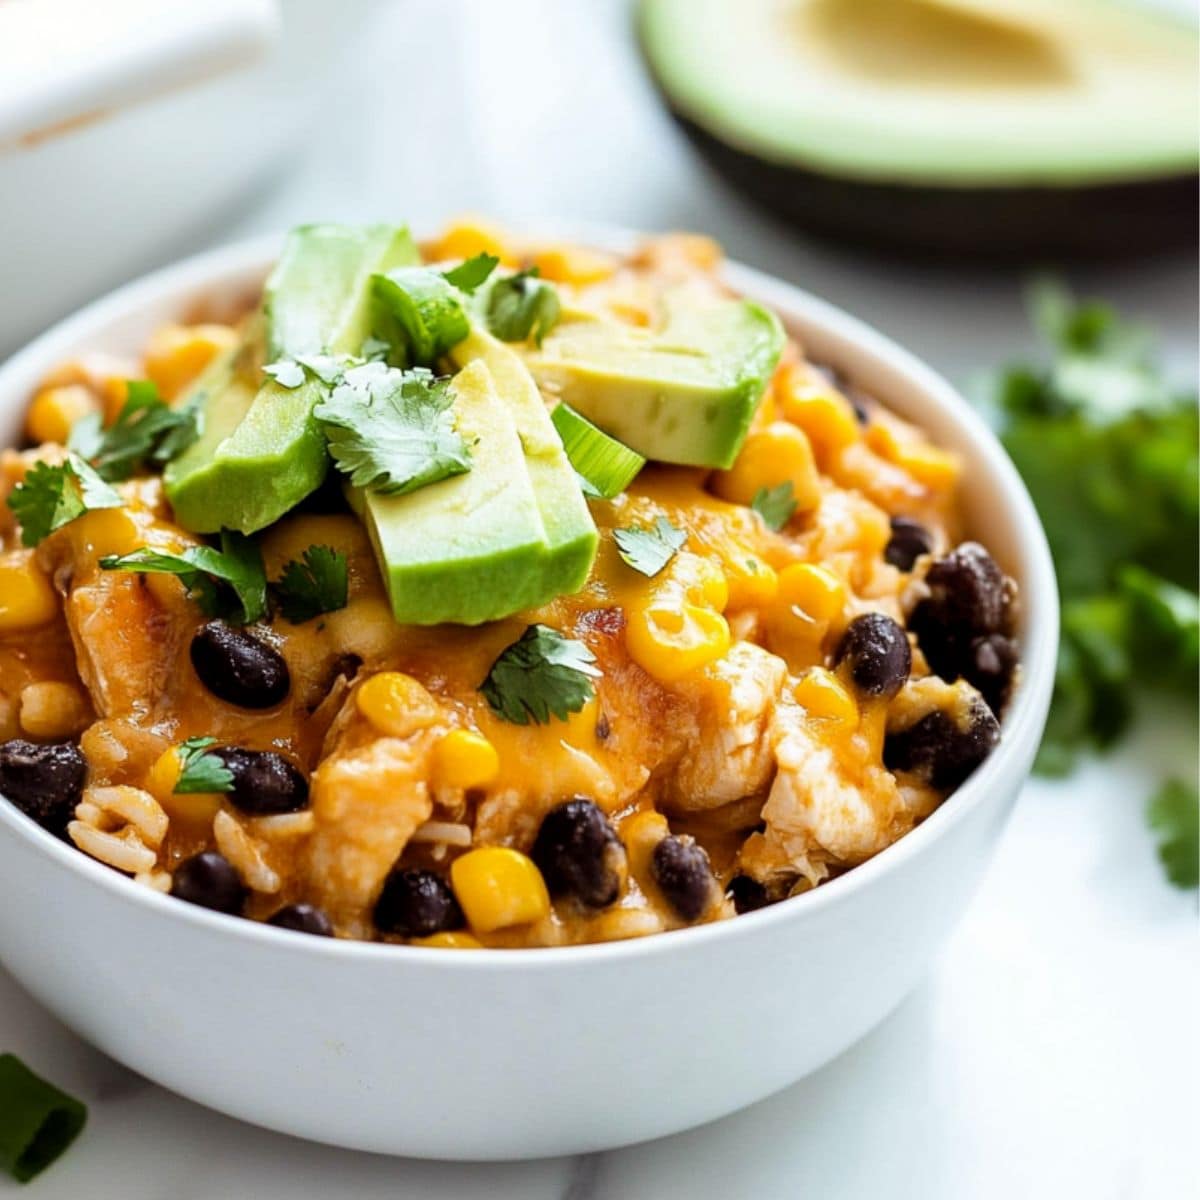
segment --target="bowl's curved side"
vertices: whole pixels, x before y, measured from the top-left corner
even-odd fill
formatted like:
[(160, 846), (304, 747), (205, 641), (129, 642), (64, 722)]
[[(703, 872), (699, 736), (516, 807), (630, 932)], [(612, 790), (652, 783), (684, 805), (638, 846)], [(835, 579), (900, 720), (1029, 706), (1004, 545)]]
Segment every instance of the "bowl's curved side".
[[(807, 896), (727, 922), (635, 942), (555, 950), (458, 954), (305, 938), (220, 916), (146, 891), (63, 845), (0, 803), (0, 860), (6, 895), (0, 910), (0, 957), (19, 980), (66, 1023), (128, 1066), (199, 1102), (285, 1132), (362, 1149), (444, 1158), (512, 1158), (600, 1149), (670, 1133), (725, 1114), (790, 1083), (839, 1053), (892, 1009), (920, 975), (969, 900), (1036, 751), (1052, 685), (1058, 611), (1048, 550), (1027, 495), (1001, 449), (944, 382), (882, 336), (798, 290), (735, 266), (730, 282), (778, 308), (804, 342), (967, 455), (968, 505), (981, 531), (1023, 583), (1025, 674), (1001, 746), (980, 771), (922, 826), (874, 859)], [(269, 262), (275, 241), (239, 247), (186, 262), (121, 291), (50, 332), (0, 370), (0, 439), (41, 372), (61, 358), (83, 349), (134, 348), (161, 319), (181, 316), (205, 290), (254, 286)]]

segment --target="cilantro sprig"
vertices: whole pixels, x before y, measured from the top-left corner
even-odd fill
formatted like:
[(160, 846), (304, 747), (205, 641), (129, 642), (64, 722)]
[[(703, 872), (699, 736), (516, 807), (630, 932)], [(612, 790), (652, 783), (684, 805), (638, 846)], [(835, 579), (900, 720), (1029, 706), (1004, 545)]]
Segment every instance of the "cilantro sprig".
[(241, 534), (226, 530), (221, 532), (221, 549), (208, 546), (190, 547), (177, 554), (160, 551), (145, 547), (121, 556), (110, 555), (100, 558), (100, 568), (127, 572), (171, 574), (179, 578), (205, 615), (245, 623), (257, 622), (267, 616), (267, 583), (260, 551), (253, 540)]
[(660, 515), (649, 528), (630, 527), (614, 529), (613, 535), (619, 555), (624, 562), (633, 569), (648, 577), (657, 576), (687, 542), (687, 532), (676, 527), (665, 517)]
[(155, 383), (145, 380), (128, 380), (126, 384), (126, 399), (116, 419), (108, 429), (103, 429), (99, 413), (88, 414), (72, 428), (68, 447), (91, 464), (102, 479), (113, 483), (126, 479), (149, 464), (161, 466), (185, 450), (197, 437), (199, 430), (197, 409), (186, 406), (176, 410), (162, 400)]
[(334, 463), (352, 484), (387, 495), (401, 495), (471, 469), (471, 457), (465, 441), (456, 430), (452, 408), (454, 398), (451, 381), (437, 377), (422, 367), (403, 372), (375, 362), (349, 369), (329, 396), (313, 410), (323, 427)]
[(272, 591), (283, 616), (292, 623), (300, 624), (322, 614), (345, 608), (348, 598), (348, 564), (344, 554), (328, 546), (312, 545), (304, 551), (300, 560), (291, 560), (285, 564), (280, 579), (272, 585)]
[(552, 716), (565, 721), (571, 713), (580, 711), (594, 696), (593, 679), (602, 676), (587, 645), (544, 625), (535, 624), (528, 627), (522, 636), (499, 655), (479, 689), (495, 714), (502, 719), (518, 725), (547, 724)]
[(778, 532), (787, 525), (797, 508), (792, 481), (786, 481), (772, 488), (760, 487), (752, 499), (750, 507), (758, 514), (769, 529)]
[(209, 748), (217, 743), (214, 737), (195, 737), (186, 740), (177, 747), (176, 752), (180, 765), (180, 771), (173, 789), (176, 794), (194, 794), (225, 793), (231, 791), (234, 785), (233, 773), (220, 757), (208, 752)]
[[(1044, 773), (1066, 774), (1086, 748), (1105, 748), (1122, 737), (1146, 693), (1153, 692), (1194, 712), (1200, 655), (1200, 523), (1197, 397), (1172, 385), (1154, 356), (1147, 332), (1124, 321), (1107, 305), (1094, 301), (1077, 302), (1059, 286), (1042, 283), (1029, 296), (1033, 320), (1050, 352), (1040, 361), (1015, 363), (989, 379), (983, 398), (1039, 510), (1055, 562), (1062, 605), (1062, 633), (1053, 702), (1036, 767)], [(1171, 882), (1195, 885), (1195, 870), (1186, 866), (1188, 836), (1195, 851), (1195, 790), (1182, 784), (1165, 787), (1148, 809), (1148, 820), (1164, 835), (1161, 854)]]
[(451, 269), (442, 273), (442, 277), (453, 286), (469, 295), (474, 293), (490, 276), (499, 264), (499, 258), (486, 252), (481, 252)]
[(539, 346), (558, 321), (561, 309), (556, 289), (549, 283), (540, 279), (538, 268), (534, 267), (499, 279), (492, 286), (487, 298), (486, 317), (489, 329), (497, 337), (506, 342), (526, 341), (532, 337)]
[(35, 463), (5, 501), (20, 525), (22, 544), (28, 547), (36, 546), (49, 535), (89, 511), (122, 506), (122, 497), (83, 459), (72, 452), (62, 464)]

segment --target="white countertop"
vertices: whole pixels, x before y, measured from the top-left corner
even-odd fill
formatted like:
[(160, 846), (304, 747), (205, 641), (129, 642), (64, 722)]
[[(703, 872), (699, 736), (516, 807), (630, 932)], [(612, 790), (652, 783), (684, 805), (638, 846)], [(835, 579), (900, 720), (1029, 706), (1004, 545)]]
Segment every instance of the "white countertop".
[[(439, 1200), (781, 1200), (816, 1194), (840, 1200), (920, 1197), (924, 1200), (1154, 1199), (1187, 1195), (1197, 1183), (1194, 1143), (1200, 1059), (1196, 897), (1164, 883), (1141, 813), (1160, 774), (1187, 767), (1189, 729), (1167, 719), (1148, 720), (1120, 751), (1062, 783), (1030, 782), (983, 886), (931, 975), (883, 1025), (838, 1061), (780, 1095), (712, 1126), (641, 1147), (578, 1159), (495, 1165), (426, 1164), (337, 1151), (253, 1129), (174, 1097), (109, 1061), (62, 1028), (0, 972), (0, 1044), (90, 1103), (90, 1124), (74, 1149), (27, 1193), (55, 1198), (322, 1200), (333, 1197)], [(635, 64), (623, 4), (513, 0), (503, 5), (408, 0), (363, 8), (364, 38), (325, 104), (309, 149), (251, 211), (211, 234), (214, 243), (301, 220), (405, 216), (419, 226), (468, 209), (524, 220), (605, 221), (649, 228), (692, 227), (715, 233), (733, 254), (841, 303), (905, 343), (954, 378), (1020, 351), (1028, 341), (1015, 272), (957, 274), (879, 261), (806, 242), (756, 214), (700, 166), (657, 109)], [(1072, 281), (1162, 328), (1172, 360), (1193, 370), (1196, 320), (1196, 266), (1182, 261), (1071, 272)]]

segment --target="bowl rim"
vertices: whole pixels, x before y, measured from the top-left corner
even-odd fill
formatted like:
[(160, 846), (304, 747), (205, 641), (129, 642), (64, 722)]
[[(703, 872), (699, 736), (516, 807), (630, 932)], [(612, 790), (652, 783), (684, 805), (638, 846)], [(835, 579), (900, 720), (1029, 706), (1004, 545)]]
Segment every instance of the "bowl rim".
[[(970, 449), (1002, 483), (999, 494), (1023, 562), (1020, 583), (1026, 623), (1022, 641), (1022, 676), (998, 746), (978, 770), (917, 826), (871, 858), (806, 893), (735, 918), (619, 941), (532, 948), (491, 948), (455, 955), (436, 948), (307, 936), (188, 904), (141, 885), (48, 833), (9, 803), (0, 804), (0, 824), (39, 854), (111, 894), (118, 901), (156, 915), (277, 952), (341, 961), (418, 964), (448, 971), (528, 970), (591, 964), (649, 956), (672, 956), (752, 930), (767, 931), (773, 923), (813, 921), (827, 908), (842, 905), (925, 850), (983, 804), (988, 791), (1014, 770), (1024, 779), (1042, 730), (1052, 691), (1058, 644), (1058, 593), (1048, 542), (1031, 498), (1014, 465), (983, 419), (948, 381), (906, 349), (865, 322), (796, 285), (734, 261), (726, 261), (722, 277), (737, 292), (770, 306), (788, 326), (804, 323), (854, 347), (854, 353), (909, 383), (921, 409), (954, 426)], [(23, 377), (47, 369), (103, 325), (154, 306), (181, 305), (201, 292), (233, 287), (236, 279), (268, 272), (284, 236), (272, 233), (201, 252), (140, 277), (97, 299), (53, 326), (0, 365), (0, 412), (14, 402), (9, 390), (23, 387)], [(599, 248), (622, 252), (651, 234), (613, 227), (576, 227), (570, 236)], [(557, 236), (561, 230), (541, 228), (540, 236)]]

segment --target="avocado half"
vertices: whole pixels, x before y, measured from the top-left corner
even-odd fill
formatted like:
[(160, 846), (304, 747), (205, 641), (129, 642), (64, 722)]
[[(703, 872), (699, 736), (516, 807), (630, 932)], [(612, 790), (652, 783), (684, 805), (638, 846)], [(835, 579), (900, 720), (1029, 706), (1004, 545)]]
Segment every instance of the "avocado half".
[(1198, 39), (1196, 27), (1151, 8), (1115, 0), (703, 0), (639, 0), (638, 29), (644, 55), (666, 104), (713, 167), (760, 203), (804, 228), (875, 247), (956, 257), (991, 258), (1121, 255), (1192, 246), (1196, 243), (1200, 122), (1197, 117)]

